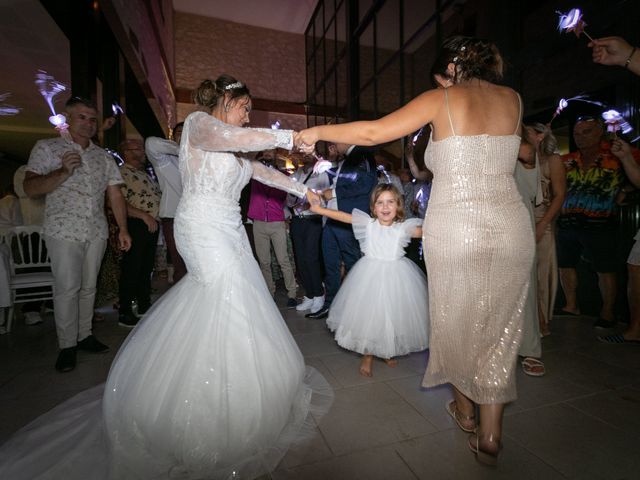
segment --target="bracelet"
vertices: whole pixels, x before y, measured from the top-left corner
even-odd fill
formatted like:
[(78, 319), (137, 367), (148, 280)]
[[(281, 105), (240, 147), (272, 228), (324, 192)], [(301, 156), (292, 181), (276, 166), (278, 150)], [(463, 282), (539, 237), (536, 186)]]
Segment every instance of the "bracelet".
[(630, 54), (626, 60), (624, 64), (624, 68), (628, 68), (633, 56), (634, 55), (636, 51), (636, 47), (633, 47), (633, 48)]

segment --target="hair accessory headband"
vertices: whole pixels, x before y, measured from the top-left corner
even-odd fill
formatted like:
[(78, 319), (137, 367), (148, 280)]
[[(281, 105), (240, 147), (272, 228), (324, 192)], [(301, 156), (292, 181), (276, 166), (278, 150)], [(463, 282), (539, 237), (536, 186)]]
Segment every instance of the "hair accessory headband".
[(241, 82), (237, 81), (237, 82), (228, 85), (223, 89), (225, 90), (229, 90), (238, 88), (242, 88), (244, 86)]

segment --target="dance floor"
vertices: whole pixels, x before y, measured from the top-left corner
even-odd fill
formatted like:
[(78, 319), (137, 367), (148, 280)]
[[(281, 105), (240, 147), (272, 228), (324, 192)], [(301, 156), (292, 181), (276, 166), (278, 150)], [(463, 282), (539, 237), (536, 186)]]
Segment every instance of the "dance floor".
[[(308, 364), (318, 369), (335, 388), (335, 404), (318, 426), (318, 435), (311, 441), (290, 451), (273, 474), (272, 479), (378, 480), (443, 479), (636, 479), (640, 470), (640, 345), (608, 345), (597, 342), (592, 317), (556, 317), (552, 324), (552, 336), (543, 339), (543, 356), (548, 375), (540, 378), (527, 377), (518, 369), (518, 399), (506, 409), (504, 447), (497, 470), (478, 464), (467, 447), (467, 435), (458, 429), (443, 407), (450, 396), (447, 386), (424, 390), (420, 386), (428, 355), (424, 352), (400, 358), (397, 368), (390, 368), (380, 361), (375, 361), (373, 379), (358, 375), (359, 356), (338, 347), (322, 320), (310, 320), (294, 310), (282, 309), (282, 313)], [(63, 375), (53, 369), (57, 351), (52, 314), (47, 314), (43, 325), (27, 327), (19, 318), (12, 333), (0, 337), (0, 443), (28, 422), (78, 392), (104, 381), (117, 350), (129, 331), (117, 326), (117, 315), (112, 309), (101, 309), (105, 319), (93, 327), (96, 337), (111, 346), (111, 352), (102, 356), (79, 352), (77, 370)], [(277, 304), (284, 306), (287, 297), (279, 291)]]

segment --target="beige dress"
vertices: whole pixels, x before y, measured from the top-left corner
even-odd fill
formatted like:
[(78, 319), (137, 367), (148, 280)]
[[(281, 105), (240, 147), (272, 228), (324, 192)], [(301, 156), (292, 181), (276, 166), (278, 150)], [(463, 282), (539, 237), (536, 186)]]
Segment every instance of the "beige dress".
[[(555, 241), (555, 220), (547, 228), (543, 237), (537, 244), (537, 254), (538, 300), (541, 324), (548, 324), (552, 318), (558, 284), (557, 263)], [(536, 207), (534, 213), (536, 222), (543, 218), (550, 206), (552, 200), (551, 175), (549, 161), (544, 157), (540, 155), (540, 181), (542, 189), (542, 203)]]
[(423, 381), (425, 388), (449, 382), (478, 404), (504, 403), (516, 399), (515, 372), (517, 355), (522, 336), (523, 312), (534, 257), (535, 241), (530, 217), (515, 183), (514, 172), (520, 141), (517, 135), (492, 136), (488, 135), (457, 136), (449, 111), (449, 118), (453, 135), (440, 141), (430, 141), (425, 156), (425, 165), (435, 174), (423, 232), (429, 287), (431, 330), (429, 363)]

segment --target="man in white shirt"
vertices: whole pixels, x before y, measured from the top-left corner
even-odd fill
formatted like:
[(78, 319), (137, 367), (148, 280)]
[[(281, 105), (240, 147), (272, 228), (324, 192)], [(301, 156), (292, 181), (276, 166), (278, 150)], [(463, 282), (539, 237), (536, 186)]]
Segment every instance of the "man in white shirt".
[(147, 137), (145, 144), (146, 156), (151, 163), (157, 176), (162, 194), (159, 213), (161, 220), (163, 233), (173, 269), (169, 271), (169, 282), (178, 282), (187, 272), (185, 264), (176, 247), (174, 237), (173, 224), (176, 211), (182, 192), (182, 186), (179, 168), (179, 152), (182, 130), (184, 122), (179, 122), (172, 131), (175, 141), (162, 139), (157, 137)]
[(31, 198), (46, 195), (43, 231), (51, 260), (55, 286), (54, 313), (60, 351), (56, 364), (57, 371), (68, 372), (76, 367), (76, 349), (97, 353), (107, 352), (109, 348), (92, 335), (92, 322), (98, 272), (108, 239), (108, 229), (104, 208), (105, 192), (109, 200), (119, 228), (119, 247), (126, 251), (132, 246), (126, 223), (126, 203), (119, 186), (123, 181), (116, 164), (110, 155), (91, 141), (97, 130), (97, 109), (91, 101), (73, 96), (66, 104), (68, 135), (38, 141), (31, 152), (24, 181), (24, 190)]

